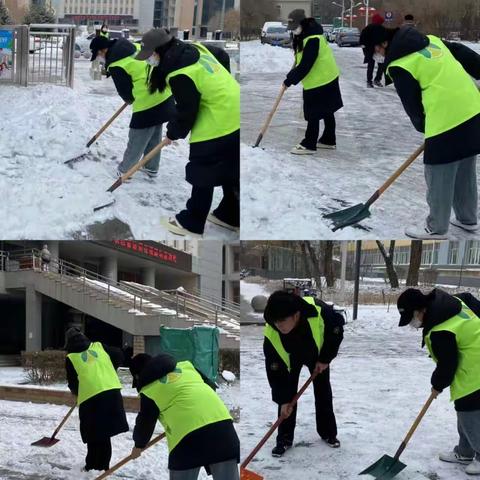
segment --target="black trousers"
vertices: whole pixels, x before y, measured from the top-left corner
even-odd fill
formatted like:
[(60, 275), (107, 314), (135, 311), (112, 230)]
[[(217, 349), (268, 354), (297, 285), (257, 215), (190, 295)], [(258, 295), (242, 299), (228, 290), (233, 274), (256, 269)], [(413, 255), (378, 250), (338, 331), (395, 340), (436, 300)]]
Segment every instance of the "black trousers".
[(336, 121), (333, 113), (327, 115), (323, 118), (324, 122), (324, 130), (321, 137), (319, 139), (320, 124), (320, 120), (313, 120), (308, 122), (305, 134), (305, 138), (302, 140), (301, 145), (310, 150), (316, 150), (317, 141), (327, 145), (336, 145)]
[[(375, 61), (372, 57), (368, 62), (367, 67), (367, 80), (368, 82), (372, 82), (374, 69), (375, 67)], [(384, 71), (384, 64), (382, 63), (378, 63), (377, 73), (376, 73), (375, 77), (375, 81), (381, 81)]]
[(92, 470), (108, 470), (112, 454), (111, 439), (106, 437), (106, 439), (92, 442), (87, 442), (87, 448), (86, 463), (85, 467), (87, 471)]
[[(191, 196), (186, 204), (186, 208), (176, 215), (177, 221), (185, 228), (195, 233), (203, 234), (206, 221), (213, 201), (214, 187), (201, 187), (193, 185)], [(238, 186), (228, 185), (222, 185), (223, 197), (218, 207), (213, 212), (217, 218), (230, 225), (238, 227), (240, 222), (239, 190)]]
[[(332, 391), (330, 381), (330, 371), (328, 369), (314, 379), (313, 384), (315, 401), (316, 423), (316, 428), (320, 437), (324, 439), (333, 438), (337, 436), (337, 428), (335, 415), (333, 409)], [(277, 439), (277, 443), (285, 442), (289, 444), (293, 444), (296, 421), (297, 408), (295, 407), (291, 415), (279, 425)], [(294, 389), (298, 391), (298, 383), (301, 367), (292, 368), (291, 374), (293, 377), (293, 383), (297, 385)], [(277, 412), (280, 416), (280, 405)], [(309, 369), (311, 374), (313, 369)]]

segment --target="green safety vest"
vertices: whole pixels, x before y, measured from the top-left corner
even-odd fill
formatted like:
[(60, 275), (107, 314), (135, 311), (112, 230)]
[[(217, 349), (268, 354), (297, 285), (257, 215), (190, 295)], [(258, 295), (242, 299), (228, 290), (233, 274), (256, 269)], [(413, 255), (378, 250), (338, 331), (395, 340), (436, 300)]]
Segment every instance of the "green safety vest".
[[(304, 300), (313, 305), (317, 309), (318, 315), (314, 317), (308, 318), (308, 321), (311, 331), (313, 337), (319, 353), (323, 344), (324, 338), (324, 321), (321, 312), (321, 307), (317, 306), (313, 297), (303, 297)], [(291, 364), (290, 355), (283, 346), (279, 332), (271, 326), (267, 324), (264, 331), (264, 336), (270, 341), (277, 353), (285, 364), (289, 373), (291, 370)]]
[(227, 408), (215, 392), (205, 383), (200, 375), (189, 361), (183, 361), (177, 363), (174, 371), (142, 388), (139, 392), (154, 401), (160, 412), (159, 420), (163, 426), (166, 434), (169, 451), (170, 453), (186, 435), (207, 425), (226, 420), (231, 420), (232, 418)]
[(194, 46), (199, 50), (200, 58), (196, 63), (174, 71), (167, 76), (167, 84), (177, 75), (186, 75), (193, 81), (200, 95), (200, 104), (196, 119), (190, 134), (190, 143), (200, 142), (222, 137), (237, 131), (240, 127), (240, 88), (238, 83), (233, 77), (217, 60), (205, 46), (195, 43)]
[(445, 331), (451, 332), (455, 334), (458, 351), (458, 364), (452, 384), (450, 386), (451, 400), (453, 401), (464, 397), (480, 389), (480, 320), (467, 305), (462, 302), (462, 309), (460, 313), (436, 326), (432, 328), (425, 338), (425, 342), (432, 358), (436, 362), (438, 362), (432, 351), (430, 336), (432, 332)]
[[(317, 38), (319, 39), (319, 53), (316, 60), (308, 74), (303, 78), (302, 82), (304, 90), (308, 90), (322, 86), (327, 84), (338, 78), (340, 73), (331, 48), (323, 35), (312, 35), (307, 37), (303, 41), (303, 49), (304, 49), (309, 40)], [(296, 65), (300, 63), (303, 56), (303, 50), (295, 55)]]
[(79, 384), (77, 400), (77, 404), (79, 405), (90, 398), (105, 391), (123, 388), (109, 356), (105, 351), (101, 343), (97, 342), (92, 342), (88, 349), (83, 352), (77, 353), (71, 353), (67, 355), (71, 362), (77, 374)]
[(100, 36), (102, 36), (108, 39), (109, 39), (109, 33), (108, 31), (105, 33), (101, 31), (100, 32)]
[(422, 50), (412, 53), (392, 62), (388, 67), (387, 75), (391, 67), (399, 67), (409, 72), (419, 83), (422, 91), (422, 101), (425, 113), (425, 139), (441, 134), (454, 128), (480, 113), (480, 93), (472, 79), (440, 39), (429, 34), (430, 44)]
[(148, 84), (151, 71), (151, 67), (144, 61), (140, 61), (135, 59), (136, 54), (140, 51), (141, 46), (135, 42), (137, 52), (131, 56), (123, 58), (110, 64), (108, 70), (113, 67), (117, 67), (121, 68), (131, 77), (133, 85), (133, 93), (134, 101), (132, 107), (134, 113), (145, 111), (158, 105), (170, 98), (172, 94), (169, 86), (162, 92), (150, 93)]

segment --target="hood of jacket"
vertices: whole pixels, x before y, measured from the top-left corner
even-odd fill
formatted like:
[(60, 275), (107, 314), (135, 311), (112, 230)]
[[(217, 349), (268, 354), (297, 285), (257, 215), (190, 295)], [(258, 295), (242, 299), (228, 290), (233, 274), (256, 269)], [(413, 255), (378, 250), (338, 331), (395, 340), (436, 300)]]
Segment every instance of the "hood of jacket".
[(67, 340), (65, 350), (66, 348), (67, 353), (80, 353), (86, 351), (90, 347), (91, 341), (82, 333), (80, 333)]
[(394, 61), (413, 53), (421, 50), (428, 46), (430, 42), (429, 38), (411, 26), (404, 26), (397, 30), (394, 34), (389, 46), (387, 48), (387, 52), (385, 60), (385, 68)]
[(175, 39), (171, 47), (167, 51), (164, 56), (164, 58), (160, 65), (161, 70), (166, 76), (175, 71), (193, 64), (199, 60), (200, 56), (199, 50), (194, 45), (188, 44), (180, 40)]
[(107, 52), (106, 59), (106, 68), (113, 63), (127, 57), (129, 57), (135, 54), (137, 50), (134, 44), (126, 39), (122, 38), (111, 41), (114, 42)]
[(138, 378), (137, 390), (140, 391), (145, 386), (153, 382), (162, 378), (166, 375), (174, 370), (177, 362), (175, 360), (171, 355), (163, 353), (152, 358), (145, 366), (142, 370)]
[(427, 301), (428, 302), (424, 319), (423, 336), (424, 337), (436, 326), (446, 321), (456, 315), (461, 311), (462, 307), (460, 300), (440, 289), (435, 289), (429, 293)]

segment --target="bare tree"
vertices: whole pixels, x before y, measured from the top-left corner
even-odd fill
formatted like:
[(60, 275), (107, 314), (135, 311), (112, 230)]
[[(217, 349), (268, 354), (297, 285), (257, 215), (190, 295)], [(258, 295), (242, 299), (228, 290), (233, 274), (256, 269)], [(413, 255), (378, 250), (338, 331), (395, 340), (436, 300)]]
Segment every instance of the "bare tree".
[(392, 288), (398, 288), (399, 286), (398, 276), (393, 263), (395, 250), (395, 241), (393, 240), (390, 241), (389, 251), (388, 254), (382, 242), (377, 240), (376, 243), (384, 259), (386, 267), (387, 273), (391, 287)]
[(313, 273), (313, 277), (315, 280), (318, 289), (321, 291), (321, 274), (319, 266), (320, 265), (318, 256), (316, 251), (314, 247), (310, 241), (305, 241), (305, 246), (308, 252), (311, 262)]
[(408, 273), (406, 283), (407, 286), (418, 286), (419, 272), (420, 267), (421, 263), (423, 244), (422, 240), (412, 240), (410, 250), (410, 261)]
[(333, 253), (334, 241), (323, 241), (322, 244), (323, 264), (324, 274), (326, 279), (327, 287), (332, 288), (335, 286), (335, 273), (333, 259)]
[(240, 33), (240, 13), (238, 10), (230, 9), (225, 14), (224, 24), (224, 28), (225, 32), (231, 33), (233, 38), (238, 38)]
[(260, 36), (260, 31), (265, 21), (274, 21), (278, 20), (278, 12), (275, 6), (275, 3), (270, 0), (242, 0), (241, 11), (241, 33), (242, 39), (248, 39)]

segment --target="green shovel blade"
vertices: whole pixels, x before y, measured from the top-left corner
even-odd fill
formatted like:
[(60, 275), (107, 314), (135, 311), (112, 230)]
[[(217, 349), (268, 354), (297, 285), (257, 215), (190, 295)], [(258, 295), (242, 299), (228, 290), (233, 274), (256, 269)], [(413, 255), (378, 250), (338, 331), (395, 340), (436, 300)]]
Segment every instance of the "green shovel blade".
[(370, 216), (370, 213), (367, 206), (363, 204), (358, 204), (351, 207), (339, 211), (324, 215), (324, 218), (328, 219), (332, 221), (334, 225), (333, 231), (344, 228), (348, 226), (354, 225), (367, 218)]
[(388, 480), (394, 477), (404, 469), (406, 465), (399, 461), (388, 455), (385, 455), (379, 459), (379, 460), (363, 471), (358, 475), (363, 475), (368, 474), (374, 477), (378, 480)]

